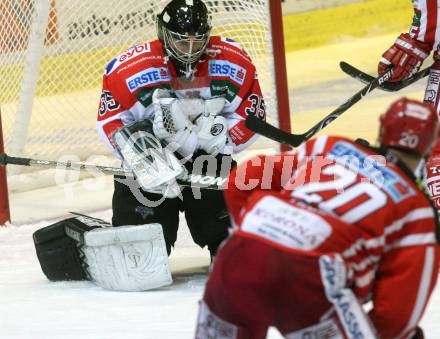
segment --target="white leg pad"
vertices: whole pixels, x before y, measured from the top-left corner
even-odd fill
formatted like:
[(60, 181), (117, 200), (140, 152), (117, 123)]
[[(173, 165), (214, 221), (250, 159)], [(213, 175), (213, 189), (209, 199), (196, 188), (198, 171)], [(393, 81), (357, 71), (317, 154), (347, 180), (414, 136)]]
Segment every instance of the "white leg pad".
[(87, 270), (92, 280), (98, 285), (106, 289), (122, 291), (144, 291), (172, 284), (172, 280), (163, 232), (160, 224), (99, 228), (84, 234), (84, 246), (82, 250), (85, 256), (85, 261), (88, 266)]

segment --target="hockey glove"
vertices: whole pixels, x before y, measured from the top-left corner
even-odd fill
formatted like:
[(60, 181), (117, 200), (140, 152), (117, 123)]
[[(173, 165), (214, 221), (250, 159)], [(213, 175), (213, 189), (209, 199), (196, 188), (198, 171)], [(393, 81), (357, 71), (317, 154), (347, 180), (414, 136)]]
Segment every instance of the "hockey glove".
[(209, 154), (214, 156), (220, 153), (223, 153), (227, 142), (227, 134), (228, 130), (226, 117), (219, 115), (223, 109), (225, 104), (225, 99), (221, 96), (216, 98), (205, 100), (205, 112), (196, 121), (196, 125), (195, 129), (197, 132), (200, 148)]
[(153, 129), (155, 136), (161, 140), (164, 140), (171, 148), (185, 157), (193, 156), (192, 155), (198, 146), (198, 141), (196, 133), (192, 131), (193, 126), (192, 124), (182, 110), (182, 106), (184, 103), (175, 98), (171, 97), (168, 91), (160, 89), (157, 89), (153, 94), (153, 100), (155, 117), (154, 118)]
[(220, 153), (225, 153), (225, 148), (227, 141), (227, 131), (228, 131), (226, 118), (222, 116), (202, 116), (196, 121), (198, 133), (197, 134), (199, 142), (200, 148), (201, 149), (211, 155), (215, 156)]
[(389, 49), (383, 54), (378, 66), (378, 72), (380, 76), (386, 71), (388, 67), (393, 66), (393, 74), (389, 81), (401, 81), (414, 74), (419, 70), (424, 60), (428, 57), (431, 50), (430, 44), (427, 44), (414, 39), (407, 33), (400, 35)]

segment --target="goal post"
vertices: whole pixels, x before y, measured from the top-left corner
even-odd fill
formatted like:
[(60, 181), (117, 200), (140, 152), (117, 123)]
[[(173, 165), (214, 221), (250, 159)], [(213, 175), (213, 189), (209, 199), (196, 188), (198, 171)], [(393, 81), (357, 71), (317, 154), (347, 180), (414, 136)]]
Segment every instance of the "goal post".
[[(10, 215), (9, 202), (8, 193), (8, 189), (6, 173), (6, 168), (1, 166), (0, 167), (0, 227), (11, 221)], [(0, 110), (0, 154), (4, 153), (3, 137), (2, 132), (2, 124), (1, 107)]]
[[(112, 156), (110, 152), (99, 138), (95, 126), (104, 69), (110, 60), (131, 46), (156, 39), (155, 15), (160, 13), (169, 0), (4, 0), (0, 2), (0, 75), (0, 102), (3, 112), (3, 134), (5, 151), (11, 155), (56, 160), (68, 154), (77, 157), (78, 161), (88, 162), (92, 156)], [(213, 33), (236, 40), (241, 43), (256, 65), (266, 104), (269, 122), (286, 130), (290, 130), (290, 118), (282, 23), (281, 0), (204, 0), (212, 16)], [(31, 170), (12, 167), (8, 175)], [(2, 184), (0, 190), (6, 189)]]
[[(278, 127), (282, 130), (287, 132), (291, 131), (290, 111), (287, 72), (283, 29), (282, 20), (282, 10), (281, 1), (271, 0), (270, 3), (270, 13), (273, 57), (274, 63), (274, 82), (276, 87), (277, 107), (276, 105)], [(282, 151), (286, 151), (290, 149), (290, 147), (283, 144), (280, 147)]]

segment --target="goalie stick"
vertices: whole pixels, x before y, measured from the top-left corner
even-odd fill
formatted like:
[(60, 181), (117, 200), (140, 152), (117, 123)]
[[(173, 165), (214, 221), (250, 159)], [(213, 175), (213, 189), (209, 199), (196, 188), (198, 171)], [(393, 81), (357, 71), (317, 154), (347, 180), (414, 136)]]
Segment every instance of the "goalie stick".
[(308, 140), (325, 127), (369, 93), (382, 84), (392, 76), (393, 72), (392, 68), (389, 68), (384, 74), (372, 80), (368, 85), (363, 88), (319, 122), (306, 132), (302, 134), (293, 134), (283, 131), (256, 117), (251, 115), (247, 116), (245, 124), (247, 128), (253, 131), (277, 142), (295, 147), (299, 146), (304, 142)]
[[(428, 67), (416, 73), (412, 76), (404, 80), (396, 82), (385, 82), (378, 87), (382, 90), (392, 92), (398, 91), (427, 76), (430, 71), (430, 67)], [(374, 80), (374, 77), (347, 63), (343, 61), (340, 62), (340, 67), (343, 72), (355, 79), (365, 84), (367, 84)]]
[[(59, 168), (78, 171), (85, 170), (90, 172), (97, 173), (116, 175), (131, 177), (133, 176), (132, 172), (121, 168), (106, 166), (101, 166), (88, 164), (76, 163), (70, 161), (64, 162), (16, 157), (9, 156), (4, 153), (0, 155), (0, 166), (12, 165), (41, 167), (52, 168)], [(227, 179), (222, 177), (218, 177), (199, 175), (194, 175), (190, 174), (182, 178), (176, 179), (178, 186), (205, 189), (218, 190), (222, 190)]]

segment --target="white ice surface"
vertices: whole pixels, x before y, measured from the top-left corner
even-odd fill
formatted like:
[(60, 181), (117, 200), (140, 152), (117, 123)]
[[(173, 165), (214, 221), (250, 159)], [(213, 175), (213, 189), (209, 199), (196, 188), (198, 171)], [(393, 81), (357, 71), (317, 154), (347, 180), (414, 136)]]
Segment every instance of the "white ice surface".
[[(47, 221), (28, 225), (12, 226), (0, 229), (0, 315), (0, 338), (47, 339), (81, 338), (98, 339), (146, 338), (157, 339), (193, 338), (197, 310), (197, 303), (202, 294), (207, 275), (209, 260), (209, 252), (191, 245), (184, 228), (179, 233), (179, 244), (171, 256), (171, 264), (174, 282), (172, 286), (149, 292), (115, 292), (104, 290), (89, 282), (49, 282), (41, 272), (32, 240), (32, 233), (51, 222)], [(92, 215), (105, 219), (110, 216), (110, 210)], [(270, 338), (281, 338), (275, 331), (271, 331)]]
[[(195, 246), (190, 239), (184, 222), (182, 219), (178, 243), (170, 258), (174, 282), (172, 286), (142, 293), (134, 292), (115, 292), (104, 290), (89, 282), (49, 282), (42, 273), (36, 256), (31, 233), (55, 220), (18, 226), (11, 225), (0, 229), (0, 338), (15, 339), (114, 339), (188, 339), (193, 338), (198, 301), (202, 296), (209, 263), (209, 252)], [(440, 292), (436, 289), (421, 324), (428, 339), (440, 338), (440, 327), (437, 322), (440, 317)], [(107, 210), (92, 215), (109, 221), (111, 211)], [(271, 329), (267, 338), (273, 339), (281, 338), (277, 331)]]

